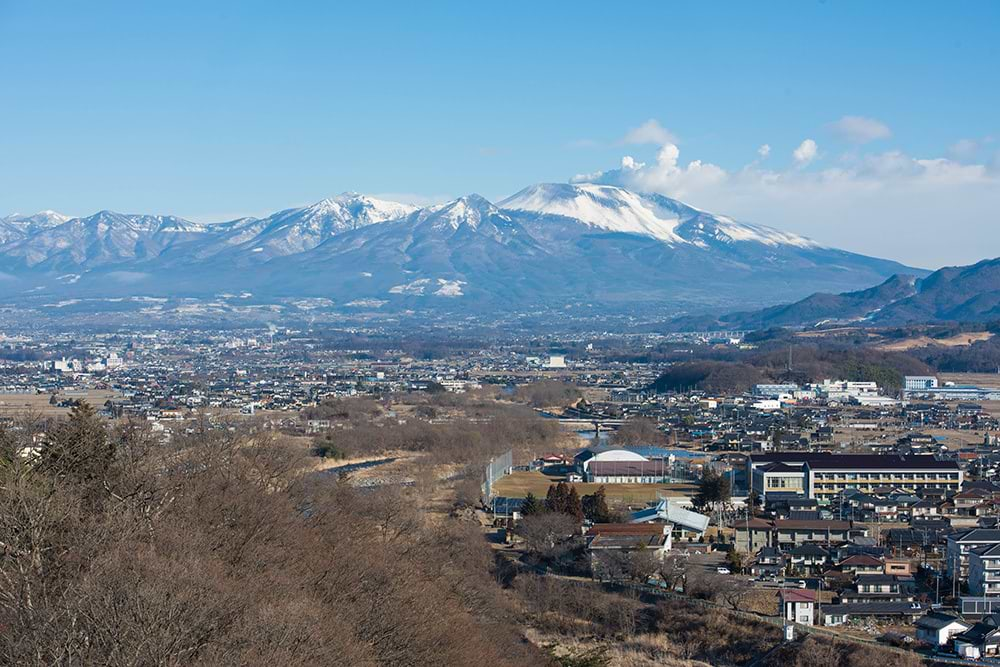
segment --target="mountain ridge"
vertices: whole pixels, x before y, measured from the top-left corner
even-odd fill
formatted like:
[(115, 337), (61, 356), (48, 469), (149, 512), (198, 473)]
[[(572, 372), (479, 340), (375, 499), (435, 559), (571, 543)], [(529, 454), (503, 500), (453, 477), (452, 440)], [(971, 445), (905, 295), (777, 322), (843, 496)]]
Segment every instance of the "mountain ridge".
[[(138, 293), (162, 296), (201, 296), (234, 289), (264, 296), (321, 296), (342, 304), (360, 300), (380, 300), (403, 309), (436, 307), (480, 309), (603, 303), (614, 308), (706, 309), (742, 304), (763, 305), (798, 298), (829, 285), (847, 289), (863, 288), (900, 272), (927, 273), (894, 262), (831, 248), (797, 235), (703, 211), (673, 199), (601, 184), (534, 184), (495, 204), (476, 194), (421, 208), (350, 193), (266, 216), (203, 224), (172, 216), (125, 215), (106, 211), (40, 228), (5, 243), (0, 237), (0, 295), (11, 297), (34, 291), (65, 296)], [(67, 273), (80, 276), (71, 282), (55, 279)]]
[(923, 277), (896, 275), (871, 288), (838, 294), (816, 293), (798, 301), (753, 311), (735, 312), (716, 317), (708, 316), (683, 317), (672, 320), (668, 326), (674, 330), (747, 329), (764, 329), (774, 327), (809, 328), (849, 325), (889, 326), (950, 321), (980, 322), (1000, 319), (1000, 258), (983, 260), (967, 266), (945, 267)]

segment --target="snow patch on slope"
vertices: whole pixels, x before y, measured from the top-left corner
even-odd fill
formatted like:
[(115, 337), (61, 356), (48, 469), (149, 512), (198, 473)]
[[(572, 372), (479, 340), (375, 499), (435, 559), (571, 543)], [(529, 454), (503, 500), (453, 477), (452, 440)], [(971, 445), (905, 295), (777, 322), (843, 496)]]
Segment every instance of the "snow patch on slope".
[(438, 287), (430, 294), (443, 297), (459, 297), (464, 295), (462, 287), (467, 284), (465, 281), (440, 278), (433, 280), (429, 278), (420, 278), (408, 283), (394, 286), (388, 290), (390, 294), (417, 296), (426, 296), (429, 290)]
[(618, 187), (589, 184), (574, 185), (568, 184), (538, 184), (527, 188), (500, 202), (500, 208), (558, 215), (574, 218), (592, 226), (611, 231), (650, 236), (671, 244), (686, 242), (674, 231), (681, 222), (675, 213), (657, 205), (655, 201)]
[(774, 247), (783, 245), (804, 248), (818, 248), (823, 246), (810, 239), (787, 232), (764, 226), (738, 222), (730, 218), (724, 216), (712, 215), (717, 232), (715, 237), (720, 240), (724, 240), (724, 236), (733, 241), (755, 242)]
[(670, 245), (690, 244), (707, 249), (711, 240), (724, 243), (743, 242), (759, 243), (770, 247), (787, 246), (802, 248), (818, 248), (823, 247), (810, 239), (764, 226), (739, 222), (731, 218), (706, 212), (661, 195), (635, 193), (616, 186), (592, 184), (548, 184), (533, 185), (500, 202), (499, 206), (504, 209), (556, 215), (573, 218), (591, 226), (611, 231), (641, 235), (658, 239)]

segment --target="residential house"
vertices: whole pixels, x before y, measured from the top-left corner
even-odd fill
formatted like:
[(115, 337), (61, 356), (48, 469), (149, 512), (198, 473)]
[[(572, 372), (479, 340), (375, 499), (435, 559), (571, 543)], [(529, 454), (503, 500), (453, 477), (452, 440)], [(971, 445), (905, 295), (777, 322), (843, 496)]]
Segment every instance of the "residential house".
[(851, 536), (851, 523), (846, 521), (777, 519), (777, 520), (756, 519), (735, 523), (736, 543), (738, 549), (754, 553), (764, 546), (774, 546), (786, 551), (804, 543), (815, 543), (827, 546), (839, 544), (848, 541)]
[(857, 602), (829, 604), (822, 607), (822, 625), (832, 626), (841, 625), (857, 618), (867, 618), (879, 621), (897, 623), (908, 623), (923, 615), (926, 610), (925, 606), (917, 602), (873, 601), (869, 602)]
[(966, 659), (977, 660), (984, 658), (991, 658), (1000, 655), (1000, 621), (997, 614), (990, 614), (968, 629), (953, 636), (955, 653), (959, 656)]
[(932, 611), (915, 621), (917, 639), (921, 641), (936, 647), (942, 647), (950, 644), (954, 636), (970, 629), (972, 624), (950, 614)]
[(794, 572), (815, 574), (821, 572), (825, 567), (830, 559), (829, 553), (824, 549), (818, 545), (813, 543), (805, 543), (788, 550), (787, 555), (792, 568)]
[(785, 555), (775, 547), (765, 546), (758, 551), (751, 565), (750, 570), (751, 574), (758, 577), (776, 577), (781, 576), (785, 569), (786, 559)]
[(814, 625), (814, 620), (816, 601), (816, 592), (808, 589), (789, 589), (780, 591), (780, 602), (784, 619), (789, 622), (805, 625)]
[(668, 524), (648, 524), (613, 523), (592, 525), (585, 533), (586, 545), (594, 578), (601, 580), (615, 580), (624, 574), (621, 570), (621, 555), (628, 552), (647, 551), (657, 558), (662, 558), (671, 549), (671, 536), (672, 526)]
[(858, 574), (855, 579), (851, 590), (845, 590), (839, 595), (841, 602), (913, 602), (915, 583), (912, 577), (898, 577), (879, 573), (877, 574)]
[(884, 564), (882, 560), (873, 556), (866, 554), (855, 554), (839, 562), (836, 567), (839, 571), (853, 575), (866, 574), (875, 574), (882, 573), (884, 569)]

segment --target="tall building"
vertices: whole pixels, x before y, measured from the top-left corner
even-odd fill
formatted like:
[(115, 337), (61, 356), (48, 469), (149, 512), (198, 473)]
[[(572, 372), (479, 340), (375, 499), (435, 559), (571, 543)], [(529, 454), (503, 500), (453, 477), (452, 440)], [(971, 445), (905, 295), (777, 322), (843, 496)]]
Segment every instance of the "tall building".
[(908, 392), (912, 391), (917, 392), (930, 389), (934, 389), (938, 387), (938, 379), (933, 376), (904, 376), (904, 390)]
[(753, 490), (766, 499), (768, 495), (803, 495), (823, 502), (831, 499), (848, 489), (871, 492), (880, 487), (892, 487), (914, 492), (926, 489), (940, 489), (957, 492), (961, 489), (964, 478), (963, 472), (955, 461), (942, 461), (928, 455), (901, 456), (897, 455), (859, 455), (795, 452), (756, 454), (749, 457), (747, 463), (747, 475)]

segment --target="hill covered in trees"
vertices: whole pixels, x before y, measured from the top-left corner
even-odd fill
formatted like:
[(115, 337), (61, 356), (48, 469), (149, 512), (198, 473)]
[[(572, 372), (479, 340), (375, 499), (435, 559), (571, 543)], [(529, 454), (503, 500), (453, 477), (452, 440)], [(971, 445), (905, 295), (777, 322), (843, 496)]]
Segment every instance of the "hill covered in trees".
[(658, 391), (680, 391), (694, 389), (724, 393), (737, 393), (746, 391), (755, 384), (788, 381), (801, 383), (822, 381), (825, 377), (857, 381), (874, 381), (891, 390), (901, 388), (904, 375), (920, 375), (930, 371), (929, 365), (908, 354), (881, 352), (874, 349), (834, 347), (799, 342), (793, 346), (793, 362), (789, 368), (789, 348), (782, 345), (772, 345), (763, 349), (744, 351), (723, 351), (703, 359), (678, 362), (668, 367), (652, 385)]
[[(266, 433), (205, 430), (168, 447), (153, 439), (144, 424), (126, 423), (110, 427), (85, 404), (60, 424), (0, 432), (0, 578), (0, 663), (26, 665), (482, 665), (547, 664), (547, 656), (522, 640), (491, 574), (494, 559), (478, 528), (456, 522), (429, 525), (407, 489), (389, 488), (363, 492), (305, 473), (297, 452)], [(22, 457), (37, 429), (45, 432), (37, 457)]]

